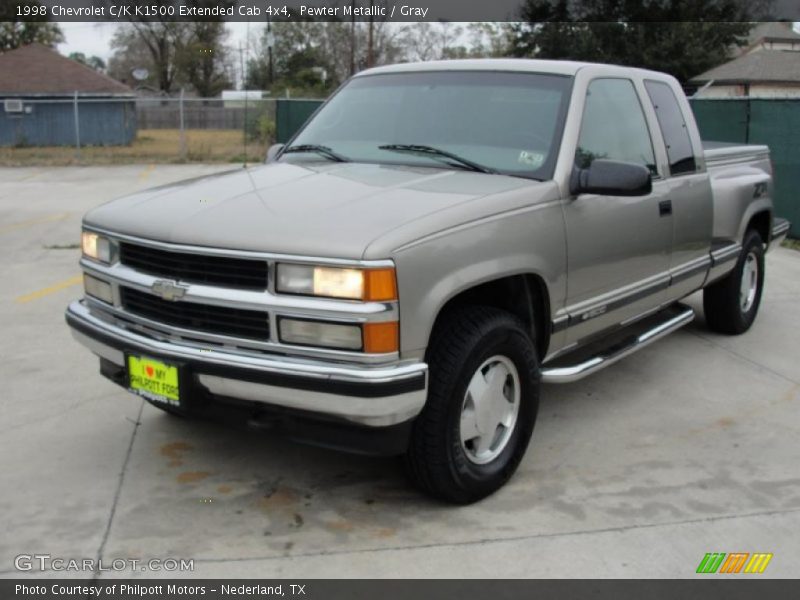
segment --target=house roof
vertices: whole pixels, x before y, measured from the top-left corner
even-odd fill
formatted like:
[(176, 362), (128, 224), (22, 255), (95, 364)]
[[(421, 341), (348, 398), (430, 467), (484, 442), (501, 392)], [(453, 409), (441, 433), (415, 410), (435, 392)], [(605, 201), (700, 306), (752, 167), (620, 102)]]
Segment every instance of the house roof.
[(748, 46), (752, 46), (762, 42), (779, 42), (796, 43), (800, 42), (800, 35), (793, 30), (792, 23), (788, 22), (762, 22), (755, 26), (751, 31), (748, 37)]
[(800, 85), (800, 51), (765, 50), (740, 56), (740, 57), (711, 69), (691, 79), (690, 83), (701, 84), (713, 80), (715, 84), (772, 83), (786, 83)]
[(127, 86), (109, 77), (75, 61), (60, 55), (57, 51), (40, 44), (32, 44), (4, 53), (0, 55), (0, 95), (9, 96), (57, 96), (72, 95), (76, 91), (82, 95), (126, 95), (133, 95), (133, 91)]

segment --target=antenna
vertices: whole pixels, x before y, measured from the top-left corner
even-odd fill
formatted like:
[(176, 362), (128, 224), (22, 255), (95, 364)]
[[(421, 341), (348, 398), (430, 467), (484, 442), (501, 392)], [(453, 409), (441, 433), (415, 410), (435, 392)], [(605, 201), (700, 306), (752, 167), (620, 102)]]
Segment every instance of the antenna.
[(715, 83), (715, 79), (711, 79), (701, 87), (695, 91), (695, 92), (691, 97), (691, 98), (695, 98), (699, 96), (699, 94), (700, 94), (710, 87)]
[[(246, 74), (244, 64), (244, 58), (242, 58), (242, 67), (243, 85), (245, 97), (244, 108), (244, 147), (243, 168), (247, 168), (247, 150), (248, 128), (248, 90)], [(250, 21), (249, 17), (246, 25), (245, 48), (245, 53), (249, 52), (249, 29)]]

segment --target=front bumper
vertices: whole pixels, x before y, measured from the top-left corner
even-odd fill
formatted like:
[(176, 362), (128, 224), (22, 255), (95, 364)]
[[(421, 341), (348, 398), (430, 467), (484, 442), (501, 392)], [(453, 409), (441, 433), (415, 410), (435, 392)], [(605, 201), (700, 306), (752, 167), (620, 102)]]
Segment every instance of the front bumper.
[(420, 362), (398, 363), (386, 366), (354, 365), (278, 356), (260, 356), (230, 353), (214, 349), (204, 349), (161, 341), (127, 330), (97, 318), (80, 300), (69, 304), (65, 316), (75, 339), (103, 359), (121, 369), (125, 369), (125, 352), (132, 352), (183, 363), (194, 381), (212, 396), (256, 403), (265, 407), (280, 407), (371, 428), (389, 427), (409, 421), (421, 411), (426, 399), (427, 365)]

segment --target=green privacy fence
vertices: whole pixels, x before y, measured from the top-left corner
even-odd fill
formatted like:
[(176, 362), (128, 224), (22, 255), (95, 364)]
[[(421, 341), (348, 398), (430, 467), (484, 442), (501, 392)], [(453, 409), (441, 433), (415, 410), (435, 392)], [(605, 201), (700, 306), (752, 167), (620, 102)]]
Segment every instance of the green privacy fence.
[(296, 99), (278, 99), (276, 107), (276, 143), (285, 143), (299, 130), (318, 107), (322, 104), (323, 100)]
[(767, 99), (737, 98), (733, 99), (692, 99), (691, 104), (697, 120), (701, 135), (704, 140), (738, 143), (764, 144), (769, 146), (775, 171), (774, 176), (775, 180), (774, 197), (777, 216), (789, 219), (792, 223), (791, 236), (800, 238), (800, 139), (800, 99)]

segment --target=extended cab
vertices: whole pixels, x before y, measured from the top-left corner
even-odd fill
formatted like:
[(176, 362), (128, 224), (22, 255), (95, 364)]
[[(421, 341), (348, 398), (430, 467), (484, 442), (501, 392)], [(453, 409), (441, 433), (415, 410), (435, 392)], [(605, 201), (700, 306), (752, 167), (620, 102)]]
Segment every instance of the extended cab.
[(471, 60), (390, 66), (361, 72), (341, 87), (288, 144), (270, 149), (267, 164), (132, 194), (89, 211), (82, 226), (84, 299), (71, 303), (65, 315), (76, 339), (100, 357), (101, 374), (169, 413), (243, 417), (253, 424), (316, 443), (405, 456), (411, 478), (427, 492), (452, 502), (471, 502), (495, 491), (514, 473), (534, 428), (541, 383), (569, 382), (584, 377), (690, 322), (694, 314), (678, 301), (703, 287), (706, 322), (715, 331), (739, 335), (751, 326), (759, 307), (764, 280), (764, 252), (787, 234), (788, 222), (773, 217), (771, 167), (766, 146), (703, 145), (687, 101), (676, 79), (660, 73), (606, 65), (536, 60)]

